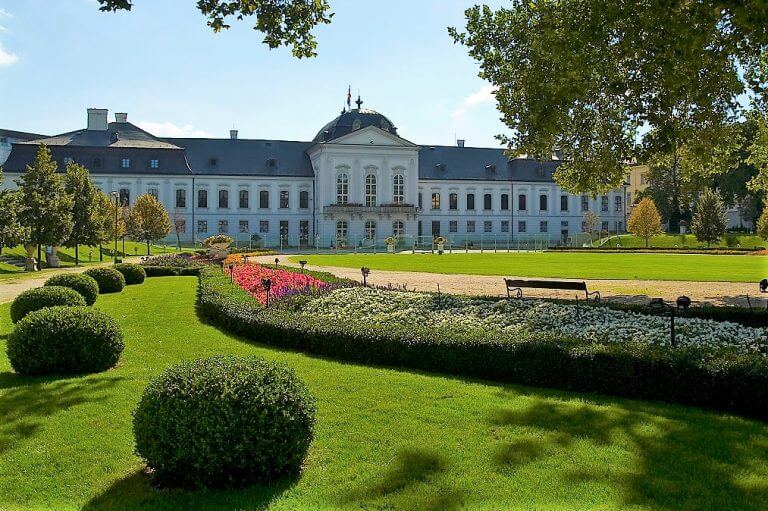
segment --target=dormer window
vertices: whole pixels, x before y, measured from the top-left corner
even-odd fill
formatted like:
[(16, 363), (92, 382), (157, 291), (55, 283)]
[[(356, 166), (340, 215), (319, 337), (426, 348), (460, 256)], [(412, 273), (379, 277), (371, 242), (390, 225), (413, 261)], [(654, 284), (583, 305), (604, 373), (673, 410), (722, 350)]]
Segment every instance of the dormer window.
[(157, 159), (151, 159), (150, 162), (150, 168), (154, 169), (158, 169), (159, 167), (159, 160)]
[(359, 119), (355, 119), (353, 122), (352, 127), (353, 130), (359, 130), (361, 126), (361, 122)]
[(487, 164), (489, 165), (485, 165), (485, 169), (488, 171), (495, 172), (496, 168), (496, 166), (492, 164)]
[(218, 164), (218, 159), (216, 158), (210, 158), (209, 161), (209, 165), (213, 167), (217, 166)]
[(439, 163), (435, 166), (438, 171), (444, 171), (446, 167), (444, 163)]
[(123, 158), (121, 161), (121, 168), (127, 169), (131, 167), (131, 160), (128, 158)]
[(275, 168), (277, 165), (277, 160), (273, 158), (270, 158), (266, 160), (266, 164), (267, 168)]
[(101, 168), (102, 166), (102, 159), (99, 157), (97, 157), (93, 159), (93, 168)]

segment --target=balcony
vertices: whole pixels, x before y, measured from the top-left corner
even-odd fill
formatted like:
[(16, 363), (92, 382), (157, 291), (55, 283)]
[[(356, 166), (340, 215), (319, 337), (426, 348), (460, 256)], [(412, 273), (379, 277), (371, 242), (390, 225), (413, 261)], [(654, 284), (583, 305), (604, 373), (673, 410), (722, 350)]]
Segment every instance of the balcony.
[(407, 219), (415, 218), (419, 214), (420, 209), (412, 204), (384, 204), (377, 206), (366, 206), (356, 203), (348, 203), (346, 204), (336, 204), (324, 206), (323, 211), (325, 218), (329, 219), (333, 219), (335, 214), (342, 215), (349, 215), (352, 219), (356, 215), (360, 218), (367, 216), (378, 215), (380, 219), (385, 217), (389, 218), (395, 215), (406, 215)]

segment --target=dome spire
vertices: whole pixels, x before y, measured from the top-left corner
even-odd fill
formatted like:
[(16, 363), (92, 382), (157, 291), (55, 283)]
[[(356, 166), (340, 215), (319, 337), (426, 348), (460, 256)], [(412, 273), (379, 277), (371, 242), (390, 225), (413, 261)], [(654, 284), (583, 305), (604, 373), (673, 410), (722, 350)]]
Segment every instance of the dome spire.
[(363, 103), (363, 102), (361, 99), (360, 94), (358, 94), (358, 97), (356, 101), (355, 102), (357, 105), (358, 110), (360, 110)]

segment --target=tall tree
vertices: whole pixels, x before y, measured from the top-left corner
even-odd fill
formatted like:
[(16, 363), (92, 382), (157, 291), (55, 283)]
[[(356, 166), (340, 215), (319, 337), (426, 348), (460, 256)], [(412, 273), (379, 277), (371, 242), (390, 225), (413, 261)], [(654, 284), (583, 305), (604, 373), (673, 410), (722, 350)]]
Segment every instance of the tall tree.
[(186, 227), (186, 220), (185, 216), (182, 211), (177, 210), (179, 209), (174, 209), (172, 215), (172, 219), (173, 229), (175, 233), (177, 240), (177, 247), (180, 252), (181, 250), (181, 236), (185, 233)]
[[(23, 242), (28, 238), (29, 234), (28, 230), (21, 225), (19, 221), (18, 214), (20, 210), (20, 199), (18, 191), (3, 188), (0, 192), (0, 254), (2, 253), (2, 249), (7, 246), (14, 246)], [(0, 186), (5, 178), (0, 167)]]
[[(215, 32), (230, 28), (227, 18), (234, 17), (238, 20), (253, 16), (256, 18), (254, 29), (265, 34), (263, 41), (271, 50), (283, 46), (291, 46), (293, 55), (299, 58), (316, 56), (317, 43), (312, 31), (317, 25), (330, 23), (333, 16), (327, 0), (196, 0), (197, 9), (208, 19), (207, 25)], [(132, 10), (133, 0), (97, 0), (101, 4), (100, 11)]]
[(98, 241), (100, 248), (100, 260), (103, 260), (103, 250), (101, 250), (101, 245), (109, 243), (125, 235), (126, 231), (125, 221), (123, 213), (123, 208), (115, 204), (115, 200), (100, 190), (97, 190), (97, 199), (98, 205), (97, 209)]
[(171, 227), (169, 216), (162, 204), (152, 195), (145, 194), (137, 198), (130, 212), (127, 224), (127, 229), (129, 236), (136, 240), (145, 241), (147, 246), (147, 254), (150, 255), (150, 244), (155, 241), (162, 239), (169, 234)]
[(592, 241), (592, 236), (595, 231), (600, 223), (600, 219), (597, 214), (591, 211), (586, 211), (583, 216), (582, 220), (585, 232), (589, 233), (590, 237), (590, 241)]
[(626, 1), (604, 0), (512, 0), (511, 7), (494, 10), (487, 6), (467, 8), (465, 32), (448, 29), (454, 40), (468, 47), (469, 54), (480, 63), (480, 76), (497, 88), (495, 95), (503, 120), (511, 134), (498, 136), (515, 153), (548, 158), (556, 147), (561, 149), (565, 157), (554, 178), (571, 192), (602, 192), (620, 185), (626, 174), (625, 163), (638, 156), (637, 140), (649, 129), (657, 134), (644, 150), (669, 155), (674, 149), (695, 143), (704, 148), (717, 146), (710, 141), (722, 141), (722, 128), (740, 112), (742, 94), (750, 95), (760, 103), (767, 83), (766, 66), (768, 4), (763, 0), (648, 0)]
[(650, 238), (662, 233), (661, 216), (653, 200), (646, 197), (633, 207), (633, 211), (628, 220), (627, 229), (630, 233), (645, 240), (645, 246), (648, 247)]
[(768, 207), (764, 207), (763, 212), (757, 222), (757, 234), (765, 240), (768, 240)]
[(99, 191), (93, 183), (86, 168), (74, 162), (67, 163), (64, 185), (66, 191), (72, 198), (72, 229), (64, 244), (68, 247), (75, 247), (75, 266), (79, 265), (79, 245), (97, 245), (100, 241), (101, 220), (98, 209), (101, 205), (98, 196)]
[(727, 212), (724, 204), (717, 192), (707, 189), (702, 192), (697, 201), (695, 210), (691, 224), (691, 231), (699, 241), (706, 242), (708, 247), (713, 243), (717, 243), (726, 232), (727, 224)]
[(27, 165), (25, 171), (16, 182), (19, 187), (20, 195), (20, 205), (19, 220), (22, 226), (30, 230), (29, 242), (37, 245), (38, 261), (41, 262), (41, 245), (47, 245), (58, 246), (67, 239), (72, 229), (72, 197), (65, 191), (61, 176), (56, 173), (57, 165), (52, 159), (50, 151), (45, 145), (41, 144), (32, 165)]

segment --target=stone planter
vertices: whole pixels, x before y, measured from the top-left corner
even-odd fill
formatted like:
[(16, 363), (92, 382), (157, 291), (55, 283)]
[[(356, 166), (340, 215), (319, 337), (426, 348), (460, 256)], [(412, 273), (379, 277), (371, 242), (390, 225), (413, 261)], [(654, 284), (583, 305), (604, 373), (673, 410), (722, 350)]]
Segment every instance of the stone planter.
[(388, 244), (387, 247), (387, 252), (389, 253), (393, 253), (395, 252), (395, 248), (394, 244)]
[(209, 245), (209, 258), (226, 258), (229, 254), (229, 249), (230, 243), (217, 243)]
[(24, 246), (27, 256), (25, 262), (24, 271), (37, 271), (38, 267), (37, 262), (34, 256), (36, 248), (36, 245), (26, 245)]
[(46, 256), (47, 266), (50, 268), (57, 268), (61, 267), (61, 262), (57, 254), (58, 246), (46, 247)]

